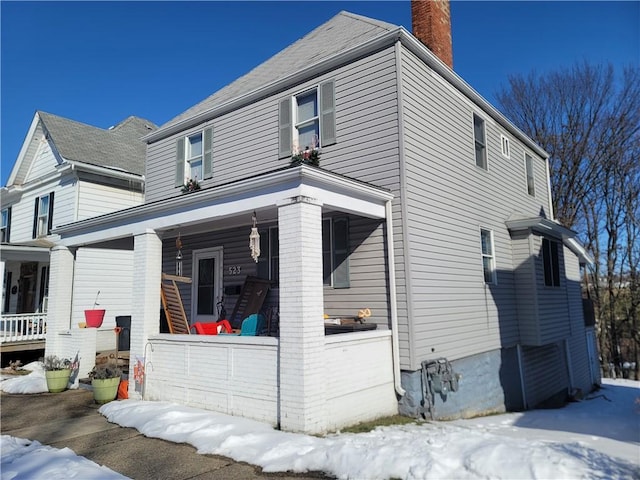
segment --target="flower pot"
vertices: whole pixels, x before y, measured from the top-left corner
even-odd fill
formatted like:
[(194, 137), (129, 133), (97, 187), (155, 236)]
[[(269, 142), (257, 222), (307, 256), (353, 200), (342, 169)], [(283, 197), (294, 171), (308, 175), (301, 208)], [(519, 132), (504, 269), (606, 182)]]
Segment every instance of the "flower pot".
[(68, 384), (71, 372), (71, 369), (65, 369), (61, 370), (51, 370), (45, 371), (45, 375), (48, 389), (50, 393), (58, 393), (63, 391), (67, 389)]
[(99, 404), (108, 403), (116, 398), (120, 381), (120, 377), (114, 377), (116, 378), (102, 379), (92, 379), (92, 385), (94, 397), (94, 401)]
[(102, 325), (105, 313), (104, 309), (100, 310), (86, 310), (84, 311), (86, 323), (86, 327), (98, 328)]

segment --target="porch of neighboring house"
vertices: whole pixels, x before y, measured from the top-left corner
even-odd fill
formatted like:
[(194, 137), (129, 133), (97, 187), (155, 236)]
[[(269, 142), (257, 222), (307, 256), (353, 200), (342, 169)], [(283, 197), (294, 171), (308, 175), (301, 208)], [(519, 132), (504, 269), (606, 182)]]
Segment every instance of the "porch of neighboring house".
[[(311, 167), (300, 166), (185, 195), (162, 202), (104, 216), (99, 225), (95, 219), (59, 228), (63, 246), (52, 249), (52, 273), (47, 354), (81, 349), (81, 358), (95, 358), (95, 329), (73, 328), (64, 285), (73, 285), (73, 252), (83, 246), (133, 249), (133, 301), (131, 316), (129, 398), (170, 401), (268, 422), (285, 430), (318, 433), (397, 412), (396, 390), (400, 384), (396, 329), (394, 259), (390, 244), (392, 195), (387, 191)], [(222, 307), (231, 315), (248, 277), (268, 278), (269, 291), (260, 310), (269, 319), (268, 327), (253, 336), (180, 334), (163, 333), (160, 292), (162, 273), (179, 274), (192, 280), (180, 287), (180, 298), (190, 325), (217, 321)], [(364, 322), (378, 328), (335, 335), (325, 328), (325, 318), (352, 317), (367, 306), (372, 314)], [(357, 276), (358, 263), (375, 256), (381, 274), (372, 276), (371, 270), (343, 285), (344, 264)], [(347, 219), (349, 245), (332, 251), (326, 239), (345, 233), (326, 219)], [(253, 259), (248, 245), (254, 215), (260, 236), (260, 255)], [(331, 274), (341, 278), (327, 278), (327, 263), (332, 261)], [(232, 319), (238, 329), (242, 320)]]
[(45, 241), (46, 245), (35, 244), (29, 245), (3, 244), (1, 250), (0, 273), (3, 279), (2, 312), (0, 319), (0, 346), (2, 353), (38, 350), (44, 349), (47, 324), (47, 307), (49, 272), (49, 252), (50, 244)]

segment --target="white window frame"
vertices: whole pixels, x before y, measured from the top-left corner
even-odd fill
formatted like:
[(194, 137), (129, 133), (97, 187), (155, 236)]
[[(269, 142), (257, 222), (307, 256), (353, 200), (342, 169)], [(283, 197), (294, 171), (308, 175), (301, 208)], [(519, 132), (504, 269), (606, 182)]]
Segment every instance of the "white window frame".
[(510, 158), (510, 140), (509, 138), (502, 134), (501, 135), (501, 149), (502, 155), (506, 158)]
[(8, 235), (9, 229), (9, 208), (1, 209), (0, 224), (0, 242), (5, 243), (9, 241)]
[(535, 176), (534, 169), (533, 156), (525, 152), (524, 157), (525, 175), (526, 187), (528, 195), (535, 197)]
[[(472, 117), (472, 122), (474, 146), (474, 158), (476, 166), (488, 172), (488, 163), (487, 140), (487, 133), (486, 122), (484, 118), (474, 112)], [(476, 133), (476, 120), (478, 120), (478, 125), (480, 125), (483, 138), (478, 140)], [(482, 154), (481, 163), (478, 162), (478, 153), (479, 151), (478, 146)]]
[[(50, 203), (50, 194), (46, 194), (39, 197), (38, 198), (37, 227), (36, 232), (36, 238), (46, 237), (48, 234), (48, 226)], [(43, 211), (43, 203), (46, 198), (46, 211)]]
[[(204, 174), (204, 137), (203, 130), (185, 137), (185, 183), (190, 179), (202, 181)], [(200, 141), (201, 151), (199, 155), (192, 155), (192, 138), (199, 137)], [(193, 175), (193, 165), (191, 164), (199, 162), (200, 176)]]
[[(494, 238), (493, 231), (486, 228), (480, 227), (481, 262), (483, 275), (484, 284), (497, 284)], [(488, 242), (485, 243), (491, 249), (487, 253), (483, 247), (484, 243), (485, 245), (484, 238), (486, 233), (488, 236)], [(489, 270), (487, 270), (486, 260), (489, 260)]]
[[(320, 140), (321, 136), (320, 131), (321, 126), (320, 117), (320, 103), (319, 86), (315, 86), (293, 96), (291, 101), (292, 109), (291, 115), (292, 121), (292, 135), (293, 149), (298, 152), (307, 150), (312, 150), (320, 148)], [(300, 120), (298, 117), (298, 108), (300, 99), (310, 96), (311, 95), (315, 95), (315, 105), (316, 107), (315, 116)], [(315, 124), (316, 126), (315, 142), (309, 145), (301, 145), (299, 139), (299, 129)]]

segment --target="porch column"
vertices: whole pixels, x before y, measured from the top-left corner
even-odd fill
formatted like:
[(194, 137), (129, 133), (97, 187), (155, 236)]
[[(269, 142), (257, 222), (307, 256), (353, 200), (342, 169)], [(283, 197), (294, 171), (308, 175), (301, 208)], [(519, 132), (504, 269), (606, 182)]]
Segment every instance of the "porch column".
[(72, 298), (74, 279), (74, 272), (75, 254), (66, 247), (62, 246), (56, 246), (51, 249), (50, 256), (49, 298), (47, 311), (45, 352), (45, 356), (52, 355), (67, 356), (65, 341), (60, 334), (69, 330), (71, 326)]
[(150, 349), (145, 350), (149, 336), (159, 334), (161, 272), (162, 266), (162, 242), (154, 230), (147, 230), (146, 232), (134, 237), (133, 274), (132, 316), (130, 334), (130, 349), (129, 398), (140, 399), (142, 395), (142, 385), (136, 385), (134, 378), (134, 371), (138, 363), (145, 365), (145, 354), (150, 354)]
[(321, 433), (325, 431), (325, 394), (322, 253), (322, 229), (321, 204), (314, 199), (306, 197), (295, 197), (278, 204), (279, 249), (280, 325), (280, 425), (283, 430), (310, 433)]

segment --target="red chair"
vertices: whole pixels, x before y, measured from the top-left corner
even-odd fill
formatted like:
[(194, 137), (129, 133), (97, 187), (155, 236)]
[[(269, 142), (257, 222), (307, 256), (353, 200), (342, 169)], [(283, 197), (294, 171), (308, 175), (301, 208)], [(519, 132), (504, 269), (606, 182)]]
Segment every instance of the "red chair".
[(207, 323), (197, 322), (191, 326), (192, 329), (195, 328), (197, 334), (206, 335), (216, 335), (219, 333), (232, 333), (232, 329), (230, 323), (226, 320), (220, 320), (222, 321)]

